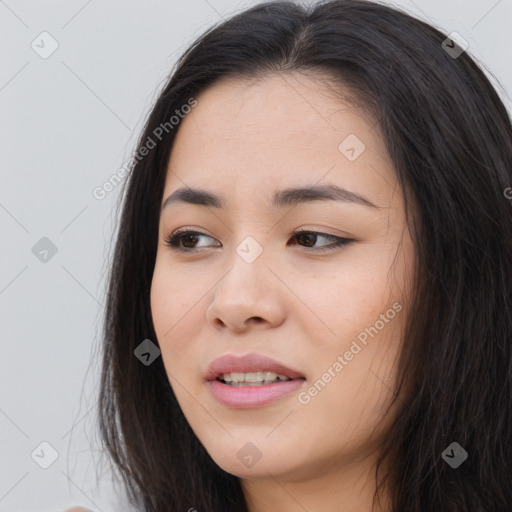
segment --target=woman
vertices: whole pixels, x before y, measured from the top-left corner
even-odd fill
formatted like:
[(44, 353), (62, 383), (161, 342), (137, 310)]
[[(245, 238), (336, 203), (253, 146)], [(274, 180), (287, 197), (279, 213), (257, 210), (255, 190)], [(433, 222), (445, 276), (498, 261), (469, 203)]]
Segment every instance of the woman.
[(100, 426), (105, 446), (136, 510), (222, 512), (300, 511), (446, 512), (511, 510), (512, 456), (512, 206), (503, 193), (512, 183), (512, 130), (509, 115), (489, 81), (461, 45), (429, 25), (393, 8), (361, 0), (335, 0), (306, 7), (280, 1), (257, 5), (209, 30), (183, 55), (150, 114), (134, 155), (109, 279), (100, 403)]

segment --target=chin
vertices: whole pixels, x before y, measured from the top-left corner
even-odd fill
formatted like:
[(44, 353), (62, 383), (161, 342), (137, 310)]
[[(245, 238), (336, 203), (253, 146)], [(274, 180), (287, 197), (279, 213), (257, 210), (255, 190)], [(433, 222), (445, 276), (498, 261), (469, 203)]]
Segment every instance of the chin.
[(254, 479), (262, 479), (269, 478), (269, 475), (276, 477), (290, 471), (289, 465), (285, 467), (281, 464), (273, 464), (268, 461), (264, 462), (263, 458), (256, 463), (251, 467), (247, 467), (235, 457), (233, 458), (222, 457), (221, 459), (214, 459), (215, 463), (222, 469), (228, 473), (245, 480)]
[(291, 472), (293, 464), (290, 459), (290, 455), (276, 450), (275, 447), (269, 445), (269, 440), (262, 440), (253, 442), (249, 441), (236, 442), (236, 447), (220, 447), (217, 444), (213, 450), (207, 450), (214, 461), (220, 468), (229, 473), (243, 479), (251, 479), (268, 478), (269, 474), (273, 476), (281, 475)]

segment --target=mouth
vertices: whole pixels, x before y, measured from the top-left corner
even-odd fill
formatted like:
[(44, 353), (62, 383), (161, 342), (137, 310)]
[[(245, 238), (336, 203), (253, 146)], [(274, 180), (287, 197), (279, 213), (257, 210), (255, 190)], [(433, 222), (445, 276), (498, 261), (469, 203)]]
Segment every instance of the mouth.
[(306, 380), (305, 376), (298, 371), (290, 368), (281, 363), (261, 354), (249, 354), (242, 356), (227, 354), (213, 361), (208, 370), (206, 378), (210, 390), (215, 398), (225, 406), (235, 408), (252, 408), (262, 406), (274, 401), (302, 387)]
[(225, 373), (217, 377), (216, 380), (224, 384), (237, 387), (246, 386), (260, 386), (295, 380), (283, 374), (279, 374), (270, 370), (263, 370), (265, 371), (249, 372), (246, 373), (242, 372), (235, 372)]
[(229, 385), (265, 385), (281, 381), (285, 381), (297, 379), (305, 379), (304, 375), (298, 371), (288, 367), (284, 364), (262, 354), (252, 353), (241, 356), (230, 354), (226, 354), (214, 360), (209, 367), (206, 376), (206, 380), (218, 380)]

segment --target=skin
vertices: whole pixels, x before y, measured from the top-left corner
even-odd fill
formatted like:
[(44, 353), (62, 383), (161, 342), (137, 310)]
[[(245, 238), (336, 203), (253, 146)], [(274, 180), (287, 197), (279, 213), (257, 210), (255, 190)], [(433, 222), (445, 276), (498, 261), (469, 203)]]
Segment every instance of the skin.
[[(172, 204), (161, 212), (158, 248), (151, 291), (152, 316), (169, 381), (188, 423), (219, 467), (241, 479), (250, 512), (279, 511), (370, 512), (375, 485), (373, 468), (379, 445), (394, 412), (383, 418), (394, 385), (396, 357), (399, 353), (412, 275), (413, 247), (405, 221), (403, 201), (394, 171), (377, 126), (361, 112), (341, 101), (323, 79), (295, 73), (255, 80), (221, 79), (197, 97), (198, 104), (182, 121), (171, 154), (162, 202), (176, 189), (183, 186), (203, 188), (226, 198), (226, 207), (222, 209), (182, 203)], [(351, 346), (357, 335), (374, 324), (398, 301), (403, 308), (347, 363), (307, 405), (300, 402), (296, 391), (266, 406), (250, 409), (233, 409), (218, 403), (208, 389), (204, 376), (211, 361), (226, 353), (261, 352), (301, 372), (307, 378), (300, 391), (308, 390)], [(379, 208), (338, 201), (313, 201), (273, 211), (269, 203), (275, 189), (332, 183), (364, 196)], [(163, 240), (182, 226), (206, 234), (184, 245), (197, 252), (174, 252)], [(308, 240), (292, 234), (299, 228), (355, 239), (351, 244), (320, 253), (318, 248), (333, 243), (322, 235)], [(248, 236), (255, 238), (264, 252), (250, 265), (237, 254), (236, 247)], [(352, 162), (337, 147), (349, 134), (356, 134), (367, 148)], [(236, 455), (250, 441), (262, 455), (252, 467), (246, 467)], [(379, 511), (390, 510), (385, 498)]]

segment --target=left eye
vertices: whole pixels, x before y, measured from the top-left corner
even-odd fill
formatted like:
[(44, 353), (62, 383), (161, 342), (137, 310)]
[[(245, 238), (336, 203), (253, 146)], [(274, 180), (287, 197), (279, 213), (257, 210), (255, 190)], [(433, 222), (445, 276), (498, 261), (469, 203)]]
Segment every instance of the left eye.
[(347, 245), (353, 241), (352, 239), (339, 237), (323, 233), (311, 231), (298, 231), (294, 233), (294, 239), (300, 239), (307, 244), (307, 248), (311, 250), (311, 242), (314, 246), (314, 240), (320, 238), (318, 237), (333, 241), (331, 243), (312, 250), (317, 250), (324, 251), (333, 249), (342, 246)]
[[(338, 247), (347, 245), (355, 240), (352, 239), (339, 237), (323, 233), (303, 230), (295, 232), (292, 240), (298, 240), (306, 244), (305, 248), (310, 252), (332, 250)], [(197, 250), (197, 239), (201, 237), (215, 239), (203, 233), (189, 230), (178, 231), (165, 239), (165, 242), (171, 249), (183, 252), (192, 252)], [(331, 241), (330, 244), (314, 248), (312, 246), (318, 238), (323, 238)], [(204, 243), (202, 247), (208, 246)]]

